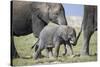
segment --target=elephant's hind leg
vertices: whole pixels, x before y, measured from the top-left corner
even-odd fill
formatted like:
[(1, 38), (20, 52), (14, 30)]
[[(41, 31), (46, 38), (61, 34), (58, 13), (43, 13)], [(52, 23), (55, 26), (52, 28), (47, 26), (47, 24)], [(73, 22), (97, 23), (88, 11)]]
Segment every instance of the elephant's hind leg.
[(46, 49), (47, 51), (47, 56), (48, 58), (53, 56), (52, 47), (50, 47)]
[(38, 59), (40, 57), (41, 51), (44, 49), (38, 48), (34, 55), (34, 59)]

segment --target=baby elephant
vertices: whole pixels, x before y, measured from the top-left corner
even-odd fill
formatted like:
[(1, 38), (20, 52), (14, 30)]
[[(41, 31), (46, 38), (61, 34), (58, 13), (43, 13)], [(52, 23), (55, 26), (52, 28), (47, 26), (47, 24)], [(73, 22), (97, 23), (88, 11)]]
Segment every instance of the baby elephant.
[[(64, 44), (65, 53), (65, 55), (67, 51), (66, 44), (69, 45), (73, 55), (73, 52), (71, 44), (74, 45), (76, 44), (74, 44), (76, 39), (76, 34), (75, 29), (69, 26), (63, 25), (58, 25), (53, 23), (49, 23), (48, 25), (44, 27), (42, 31), (40, 33), (39, 39), (37, 43), (36, 44), (36, 48), (35, 52), (36, 50), (34, 57), (35, 59), (39, 58), (39, 54), (40, 55), (42, 50), (45, 49), (47, 49), (48, 56), (50, 52), (53, 56), (52, 49), (53, 48), (55, 48), (54, 52), (54, 56), (57, 57), (58, 57), (59, 53), (59, 49), (61, 44)], [(32, 47), (34, 47), (33, 45)]]

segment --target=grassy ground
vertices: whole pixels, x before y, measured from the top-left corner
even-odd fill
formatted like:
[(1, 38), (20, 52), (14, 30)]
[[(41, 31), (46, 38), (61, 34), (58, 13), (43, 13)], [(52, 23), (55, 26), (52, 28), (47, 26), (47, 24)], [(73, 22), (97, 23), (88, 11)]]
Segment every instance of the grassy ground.
[[(63, 51), (64, 53), (64, 49), (63, 44), (60, 49), (60, 54), (58, 58), (59, 59), (54, 58), (50, 58), (44, 57), (40, 59), (36, 60), (35, 60), (31, 57), (29, 56), (32, 56), (34, 52), (34, 49), (31, 49), (31, 47), (37, 40), (33, 35), (33, 34), (28, 35), (26, 36), (14, 37), (16, 46), (18, 52), (21, 57), (28, 57), (28, 56), (31, 58), (19, 58), (13, 59), (13, 64), (16, 66), (25, 65), (23, 66), (27, 65), (31, 65), (42, 64), (48, 64), (63, 63), (68, 63), (81, 62), (96, 61), (97, 59), (97, 54), (96, 56), (97, 52), (97, 32), (96, 32), (92, 35), (90, 43), (90, 52), (91, 56), (83, 56), (85, 57), (80, 56), (82, 57), (78, 56), (73, 57), (66, 55), (67, 56), (62, 56)], [(75, 54), (79, 54), (80, 52), (80, 51), (82, 44), (82, 33), (81, 36), (78, 41), (77, 45), (73, 47), (74, 53)], [(46, 56), (46, 52), (45, 50), (41, 53), (45, 56)], [(78, 32), (79, 31), (76, 27), (76, 31)]]

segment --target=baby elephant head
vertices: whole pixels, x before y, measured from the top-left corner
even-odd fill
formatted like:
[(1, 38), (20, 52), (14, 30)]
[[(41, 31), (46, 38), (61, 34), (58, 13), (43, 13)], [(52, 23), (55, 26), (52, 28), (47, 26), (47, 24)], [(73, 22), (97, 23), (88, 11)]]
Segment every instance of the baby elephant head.
[(75, 44), (76, 38), (76, 33), (75, 29), (69, 26), (65, 26), (64, 28), (63, 26), (63, 33), (62, 37), (64, 40), (64, 41), (68, 42), (74, 46), (77, 44)]
[(77, 45), (75, 44), (76, 38), (76, 32), (74, 28), (70, 29), (67, 29), (71, 31), (68, 33), (68, 39), (71, 45), (72, 44), (73, 46)]

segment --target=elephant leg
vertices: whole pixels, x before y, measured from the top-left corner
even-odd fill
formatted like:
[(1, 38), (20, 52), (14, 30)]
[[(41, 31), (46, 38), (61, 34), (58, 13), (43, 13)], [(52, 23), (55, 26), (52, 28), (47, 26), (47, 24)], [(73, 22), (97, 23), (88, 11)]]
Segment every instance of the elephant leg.
[(83, 43), (81, 51), (81, 55), (85, 56), (83, 55), (89, 55), (89, 44), (90, 38), (92, 34), (92, 32), (87, 33), (89, 32), (86, 33), (84, 30), (83, 33)]
[(55, 44), (55, 48), (54, 55), (56, 57), (58, 57), (59, 53), (60, 44), (58, 42)]
[(47, 48), (47, 57), (52, 57), (53, 56), (52, 47), (48, 47), (50, 48)]
[(44, 48), (44, 44), (43, 41), (40, 40), (38, 44), (38, 47), (35, 53), (34, 58), (37, 59), (41, 56), (41, 53)]
[(14, 39), (13, 41), (14, 37), (11, 42), (11, 58), (15, 58), (19, 57), (19, 56), (16, 49), (14, 43)]
[(73, 55), (73, 49), (71, 44), (69, 44), (69, 47), (71, 51), (70, 55)]
[[(38, 50), (39, 46), (37, 44), (35, 47), (35, 52)], [(40, 51), (39, 56), (40, 58), (42, 56)]]
[(52, 52), (53, 48), (51, 48), (51, 54), (53, 57), (53, 50)]
[(49, 50), (50, 49), (46, 48), (46, 52), (48, 59), (49, 57)]
[(64, 46), (65, 53), (64, 51), (63, 56), (65, 56), (67, 52), (67, 48), (65, 43)]
[(20, 56), (18, 54), (14, 44), (14, 39), (12, 35), (11, 40), (11, 66), (13, 66), (13, 58), (19, 58)]
[(49, 50), (49, 57), (52, 57), (53, 55), (52, 47), (50, 47)]
[(35, 53), (37, 51), (38, 47), (38, 45), (36, 45), (35, 48)]
[(35, 53), (34, 58), (37, 59), (40, 57), (41, 52), (43, 49), (42, 48), (38, 48), (36, 52)]

